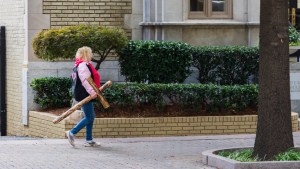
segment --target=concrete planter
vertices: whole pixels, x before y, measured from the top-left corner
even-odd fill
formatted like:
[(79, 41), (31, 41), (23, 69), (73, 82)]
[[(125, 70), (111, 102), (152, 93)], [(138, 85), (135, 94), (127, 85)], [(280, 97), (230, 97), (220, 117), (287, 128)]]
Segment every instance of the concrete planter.
[(296, 51), (300, 49), (300, 46), (289, 46), (289, 54), (295, 53)]
[[(206, 116), (184, 117), (164, 117), (142, 118), (95, 118), (93, 134), (95, 138), (108, 137), (108, 138), (115, 137), (141, 137), (164, 136), (177, 136), (198, 135), (221, 134), (237, 134), (256, 133), (257, 115), (246, 115), (244, 116)], [(29, 126), (28, 124), (29, 131), (28, 135), (35, 137), (60, 138), (65, 138), (65, 131), (70, 130), (75, 124), (71, 123), (66, 119), (57, 124), (53, 124), (52, 121), (57, 116), (47, 113), (31, 111), (29, 113)], [(298, 114), (292, 112), (292, 117), (293, 131), (298, 131)], [(75, 136), (80, 137), (85, 137), (85, 130), (83, 130)]]
[[(299, 60), (300, 54), (300, 53), (298, 54), (294, 53), (297, 52), (300, 48), (300, 46), (290, 46), (289, 49), (289, 54), (291, 55), (292, 54), (296, 54), (297, 56), (290, 57), (290, 61), (293, 62), (297, 62)], [(298, 59), (297, 57), (298, 55)]]
[[(272, 161), (252, 162), (241, 162), (227, 158), (217, 155), (216, 155), (219, 151), (223, 151), (221, 150), (207, 150), (209, 151), (205, 151), (201, 154), (203, 155), (202, 162), (207, 165), (219, 168), (220, 169), (299, 169), (300, 167), (300, 161)], [(240, 149), (254, 148), (252, 147), (241, 147), (243, 148), (238, 148), (222, 149), (225, 150), (232, 151)]]

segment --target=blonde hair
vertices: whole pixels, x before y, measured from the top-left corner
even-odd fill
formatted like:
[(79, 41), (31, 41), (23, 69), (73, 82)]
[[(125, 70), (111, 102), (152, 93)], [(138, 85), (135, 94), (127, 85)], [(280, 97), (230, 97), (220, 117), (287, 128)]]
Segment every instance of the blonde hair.
[(86, 46), (84, 46), (78, 49), (76, 54), (76, 58), (79, 58), (85, 61), (86, 61), (90, 62), (92, 60), (93, 54), (91, 48)]

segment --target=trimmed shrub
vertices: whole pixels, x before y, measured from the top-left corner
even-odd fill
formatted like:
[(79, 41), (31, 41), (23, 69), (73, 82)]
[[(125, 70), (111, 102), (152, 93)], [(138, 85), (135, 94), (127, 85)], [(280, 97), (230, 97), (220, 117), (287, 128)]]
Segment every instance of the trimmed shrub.
[(192, 59), (191, 54), (191, 46), (185, 43), (177, 42), (146, 41), (130, 41), (124, 49), (119, 52), (119, 61), (121, 69), (121, 74), (126, 77), (126, 81), (142, 83), (182, 83), (191, 73), (190, 68)]
[(34, 101), (34, 102), (38, 104), (43, 108), (50, 108), (48, 107), (55, 108), (66, 107), (70, 106), (72, 95), (70, 90), (71, 86), (71, 80), (72, 79), (68, 78), (46, 77), (44, 78), (39, 78), (33, 79), (33, 80), (30, 85), (35, 92)]
[(256, 47), (230, 46), (204, 46), (200, 47), (195, 47), (193, 53), (193, 66), (199, 70), (199, 75), (198, 80), (202, 83), (211, 83), (223, 85), (247, 84), (251, 83), (250, 77), (258, 78), (259, 53), (259, 49)]
[(87, 46), (91, 47), (93, 51), (97, 56), (93, 58), (93, 61), (97, 63), (95, 68), (99, 69), (101, 64), (105, 59), (111, 51), (116, 51), (122, 48), (127, 45), (128, 40), (124, 30), (116, 28), (109, 28), (100, 26), (92, 25), (80, 25), (76, 26), (71, 26), (58, 29), (54, 29), (44, 30), (40, 32), (34, 37), (33, 42), (33, 49), (35, 54), (40, 58), (45, 60), (52, 61), (63, 59), (74, 59), (77, 49), (83, 46)]
[(129, 83), (127, 84), (114, 84), (104, 92), (104, 95), (109, 102), (114, 104), (126, 106), (130, 106), (148, 104), (157, 105), (155, 106), (161, 107), (165, 105), (180, 105), (189, 109), (198, 110), (202, 109), (206, 110), (210, 112), (221, 112), (224, 110), (243, 110), (250, 107), (255, 108), (257, 107), (258, 99), (258, 89), (257, 85), (224, 86), (209, 84), (149, 84)]
[[(233, 46), (210, 46), (192, 47), (186, 44), (178, 42), (143, 41), (130, 41), (126, 47), (119, 52), (119, 59), (121, 70), (121, 74), (125, 76), (127, 81), (141, 83), (182, 83), (191, 74), (190, 67), (192, 65), (199, 70), (198, 80), (202, 83), (210, 83), (223, 85), (248, 84), (257, 82), (258, 74), (259, 48), (255, 47)], [(192, 54), (192, 62), (190, 59)]]
[[(103, 92), (103, 96), (113, 105), (124, 106), (130, 106), (132, 107), (142, 105), (156, 105), (157, 107), (162, 108), (167, 105), (178, 105), (183, 107), (186, 109), (195, 111), (204, 110), (211, 112), (222, 112), (225, 110), (242, 110), (246, 108), (256, 108), (258, 101), (258, 89), (257, 85), (248, 85), (224, 86), (209, 84), (152, 84), (130, 83), (124, 84), (114, 84)], [(35, 92), (35, 97), (34, 102), (45, 108), (50, 107), (54, 108), (61, 107), (65, 107), (69, 106), (72, 98), (70, 90), (71, 86), (71, 78), (63, 78), (49, 77), (47, 78), (37, 78), (32, 81), (31, 86)]]
[(300, 41), (299, 43), (300, 39), (300, 34), (295, 27), (291, 26), (289, 26), (289, 45), (291, 46), (295, 46), (299, 45)]

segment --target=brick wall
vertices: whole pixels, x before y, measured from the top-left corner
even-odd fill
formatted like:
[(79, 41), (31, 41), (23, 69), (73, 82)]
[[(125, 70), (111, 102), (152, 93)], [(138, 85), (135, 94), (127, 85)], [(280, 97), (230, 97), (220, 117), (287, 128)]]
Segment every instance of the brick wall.
[(124, 15), (132, 13), (132, 0), (43, 0), (43, 14), (50, 14), (51, 19), (51, 28), (58, 28), (64, 26), (68, 26), (82, 24), (93, 24), (107, 26), (115, 26), (122, 27), (127, 33), (130, 38), (131, 36), (131, 29), (128, 29), (124, 24)]
[[(210, 116), (188, 117), (168, 117), (146, 118), (96, 118), (94, 123), (93, 136), (96, 137), (135, 137), (158, 136), (176, 136), (197, 135), (220, 134), (231, 134), (256, 133), (257, 115), (250, 115), (248, 116)], [(64, 120), (58, 124), (53, 124), (52, 121), (56, 116), (50, 114), (31, 111), (29, 121), (30, 135), (37, 137), (45, 137), (64, 138), (64, 131), (70, 130), (75, 124), (70, 123), (66, 120)], [(298, 131), (298, 115), (294, 112), (292, 115), (292, 123), (293, 131)], [(82, 130), (75, 136), (80, 137), (85, 137), (85, 130)]]
[(65, 133), (66, 121), (63, 121), (57, 124), (53, 124), (52, 121), (52, 120), (56, 117), (48, 113), (36, 113), (31, 111), (30, 113), (29, 111), (29, 136), (37, 137), (50, 138), (63, 138), (65, 137)]
[(6, 91), (7, 115), (7, 124), (8, 122), (7, 131), (8, 135), (26, 135), (25, 127), (22, 124), (22, 87), (22, 73), (25, 41), (24, 36), (25, 36), (24, 29), (24, 15), (25, 11), (24, 4), (24, 0), (0, 0), (0, 26), (6, 26), (6, 32), (7, 54), (7, 68), (6, 85), (7, 89)]

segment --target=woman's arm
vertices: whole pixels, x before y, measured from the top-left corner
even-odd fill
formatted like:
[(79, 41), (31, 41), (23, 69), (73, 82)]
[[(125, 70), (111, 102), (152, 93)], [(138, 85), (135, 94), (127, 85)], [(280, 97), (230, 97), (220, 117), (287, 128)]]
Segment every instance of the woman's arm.
[(78, 70), (78, 75), (82, 83), (82, 85), (91, 96), (96, 96), (97, 93), (95, 91), (86, 79), (91, 76), (91, 73), (86, 64), (87, 64), (87, 62), (83, 62), (79, 64), (78, 67), (77, 72)]

